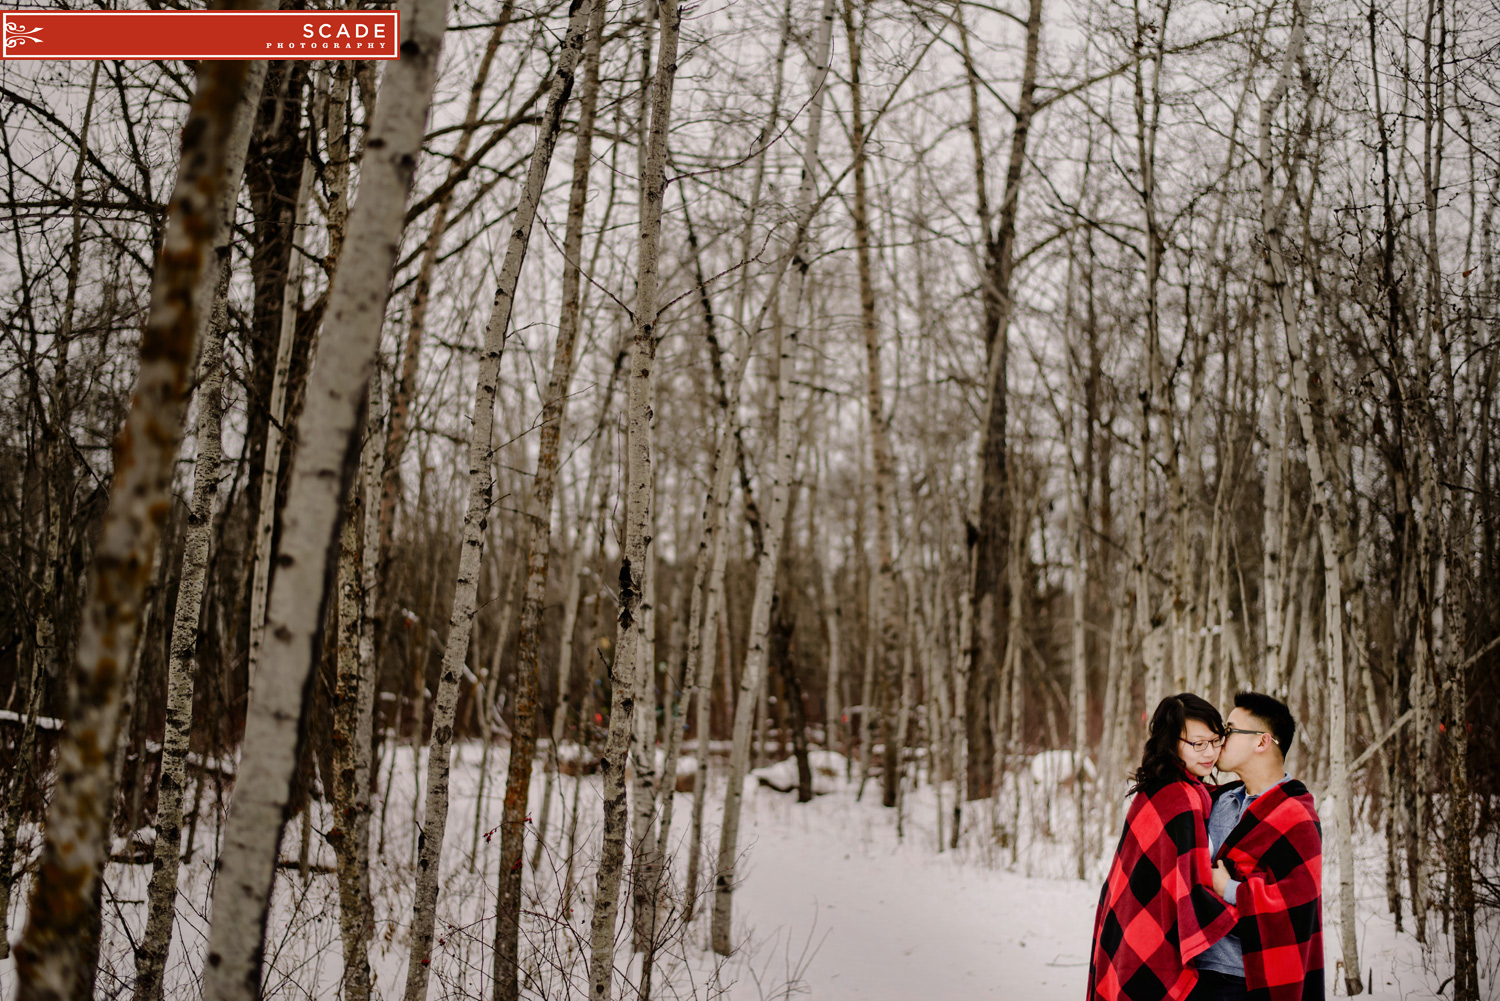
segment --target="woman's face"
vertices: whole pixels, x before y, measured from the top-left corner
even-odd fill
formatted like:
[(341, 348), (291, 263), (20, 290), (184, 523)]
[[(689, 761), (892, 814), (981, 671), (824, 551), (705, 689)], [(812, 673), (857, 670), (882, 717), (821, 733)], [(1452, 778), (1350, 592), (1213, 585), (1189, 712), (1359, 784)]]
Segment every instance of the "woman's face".
[(1207, 725), (1200, 720), (1188, 719), (1177, 745), (1179, 755), (1190, 773), (1200, 778), (1206, 777), (1212, 771), (1220, 753), (1220, 745), (1219, 736)]

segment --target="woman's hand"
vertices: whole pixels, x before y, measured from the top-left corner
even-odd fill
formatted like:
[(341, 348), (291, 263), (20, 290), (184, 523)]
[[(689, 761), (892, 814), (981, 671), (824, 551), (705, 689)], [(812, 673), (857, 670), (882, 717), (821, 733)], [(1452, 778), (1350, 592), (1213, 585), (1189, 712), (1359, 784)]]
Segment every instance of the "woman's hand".
[(1212, 871), (1213, 883), (1213, 887), (1216, 893), (1222, 897), (1224, 896), (1225, 890), (1231, 881), (1231, 877), (1226, 867), (1224, 862), (1221, 860), (1215, 863)]

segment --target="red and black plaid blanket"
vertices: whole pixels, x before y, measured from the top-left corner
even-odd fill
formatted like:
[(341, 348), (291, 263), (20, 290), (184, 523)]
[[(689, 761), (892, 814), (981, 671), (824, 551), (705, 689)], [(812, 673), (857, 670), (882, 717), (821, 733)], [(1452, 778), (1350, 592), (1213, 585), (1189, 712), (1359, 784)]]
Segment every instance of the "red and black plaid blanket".
[(1212, 801), (1206, 788), (1194, 779), (1183, 778), (1135, 795), (1128, 810), (1125, 828), (1098, 905), (1088, 989), (1089, 1001), (1180, 1001), (1192, 991), (1199, 975), (1189, 962), (1234, 928), (1236, 912), (1213, 891), (1205, 820)]
[[(1251, 801), (1243, 816), (1215, 856), (1224, 861), (1232, 876), (1242, 881), (1235, 898), (1239, 919), (1234, 931), (1243, 949), (1247, 994), (1252, 1001), (1320, 1001), (1325, 997), (1321, 910), (1321, 827), (1312, 797), (1303, 784), (1289, 778)], [(1243, 784), (1238, 782), (1214, 788), (1214, 798)]]

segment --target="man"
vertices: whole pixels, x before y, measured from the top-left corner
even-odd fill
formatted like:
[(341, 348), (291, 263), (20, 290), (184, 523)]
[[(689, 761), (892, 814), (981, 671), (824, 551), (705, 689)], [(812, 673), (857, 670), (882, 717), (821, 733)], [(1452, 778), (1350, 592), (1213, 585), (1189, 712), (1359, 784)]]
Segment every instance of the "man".
[(1288, 706), (1269, 695), (1244, 691), (1235, 697), (1217, 767), (1238, 774), (1240, 781), (1216, 787), (1208, 827), (1215, 890), (1239, 912), (1236, 929), (1194, 960), (1201, 975), (1191, 1001), (1321, 1001), (1325, 997), (1321, 927), (1321, 828), (1312, 798), (1304, 785), (1286, 774), (1285, 761), (1297, 728)]

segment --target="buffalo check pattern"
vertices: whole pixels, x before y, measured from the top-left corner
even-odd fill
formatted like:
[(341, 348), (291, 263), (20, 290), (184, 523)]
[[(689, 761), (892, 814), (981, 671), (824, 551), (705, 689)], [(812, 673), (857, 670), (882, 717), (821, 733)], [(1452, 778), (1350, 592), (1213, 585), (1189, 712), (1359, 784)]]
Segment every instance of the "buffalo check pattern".
[(1138, 792), (1129, 806), (1124, 831), (1097, 908), (1088, 991), (1089, 1001), (1180, 1001), (1190, 994), (1199, 976), (1190, 961), (1228, 933), (1235, 926), (1236, 912), (1213, 891), (1206, 822), (1211, 803), (1209, 792), (1201, 783), (1184, 775), (1159, 787)]
[[(1250, 801), (1243, 817), (1216, 854), (1240, 883), (1235, 901), (1240, 919), (1234, 929), (1243, 949), (1247, 994), (1250, 1001), (1321, 1001), (1325, 996), (1321, 904), (1321, 826), (1311, 795), (1300, 781), (1286, 780)], [(1213, 788), (1213, 798), (1243, 785), (1237, 782)]]

